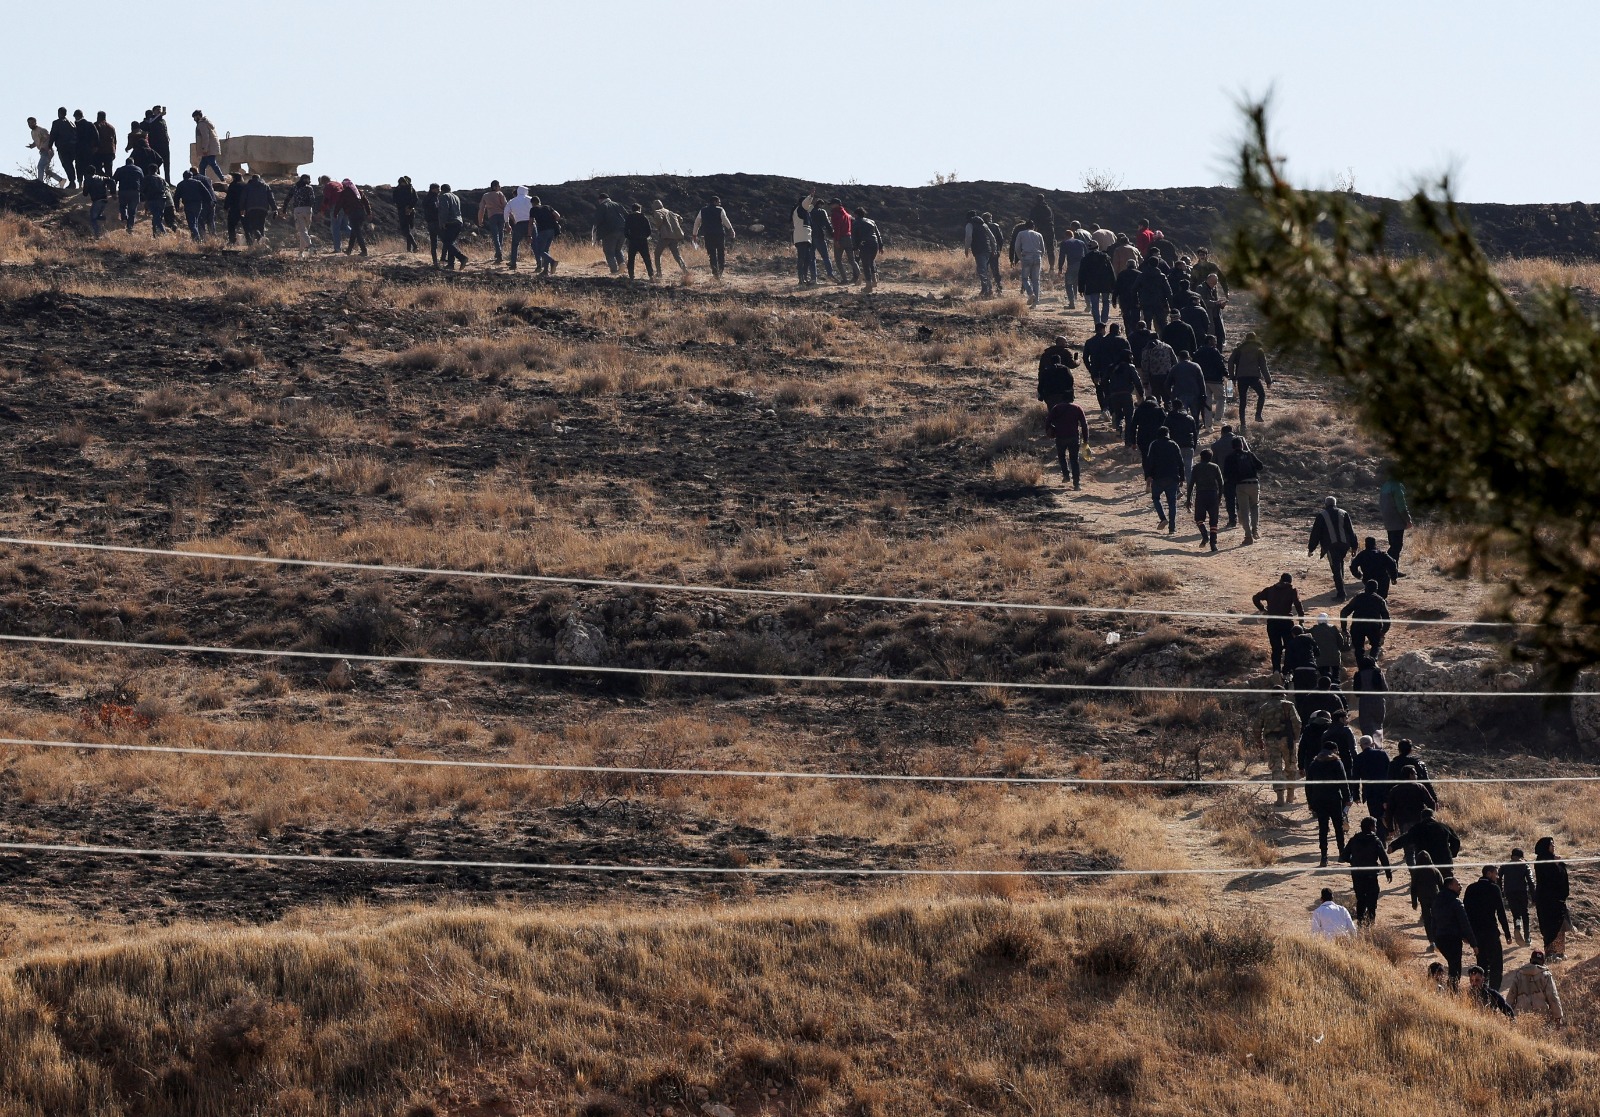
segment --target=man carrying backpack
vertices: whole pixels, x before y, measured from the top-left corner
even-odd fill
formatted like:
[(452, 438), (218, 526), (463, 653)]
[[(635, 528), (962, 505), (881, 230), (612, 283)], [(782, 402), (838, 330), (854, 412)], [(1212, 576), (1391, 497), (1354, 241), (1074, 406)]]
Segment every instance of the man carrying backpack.
[[(1259, 458), (1240, 437), (1231, 437), (1233, 451), (1223, 464), (1224, 492), (1231, 514), (1236, 511), (1244, 530), (1242, 545), (1253, 544), (1259, 538), (1260, 484), (1259, 479), (1263, 467)], [(1229, 527), (1234, 523), (1234, 517), (1230, 514)]]
[(534, 195), (530, 215), (534, 228), (534, 252), (537, 265), (536, 273), (547, 276), (553, 276), (558, 263), (551, 254), (553, 243), (562, 230), (562, 221), (560, 213)]

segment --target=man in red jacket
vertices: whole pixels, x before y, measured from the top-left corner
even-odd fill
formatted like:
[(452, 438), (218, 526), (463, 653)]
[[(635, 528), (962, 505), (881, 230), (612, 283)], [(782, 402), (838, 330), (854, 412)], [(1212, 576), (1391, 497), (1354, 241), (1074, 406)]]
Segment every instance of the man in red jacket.
[[(855, 257), (852, 233), (852, 215), (839, 198), (833, 198), (830, 203), (829, 215), (831, 219), (833, 232), (833, 246), (838, 279), (840, 284), (860, 282), (860, 269)], [(845, 266), (848, 262), (852, 274), (848, 281), (845, 277)]]
[(1134, 238), (1134, 243), (1142, 257), (1148, 257), (1156, 241), (1156, 234), (1148, 220), (1141, 220), (1139, 230)]

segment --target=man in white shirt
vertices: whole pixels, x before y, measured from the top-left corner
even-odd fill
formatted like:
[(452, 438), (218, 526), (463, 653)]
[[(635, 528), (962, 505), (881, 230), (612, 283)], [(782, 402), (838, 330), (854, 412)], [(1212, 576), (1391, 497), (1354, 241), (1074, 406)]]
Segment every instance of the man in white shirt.
[(1356, 927), (1348, 910), (1334, 901), (1332, 890), (1324, 887), (1321, 892), (1321, 903), (1312, 913), (1311, 928), (1314, 935), (1332, 940), (1356, 933)]
[(1029, 301), (1029, 306), (1037, 306), (1040, 299), (1042, 261), (1046, 253), (1046, 242), (1042, 234), (1036, 229), (1032, 220), (1026, 220), (1014, 239), (1014, 248), (1021, 272), (1022, 289)]

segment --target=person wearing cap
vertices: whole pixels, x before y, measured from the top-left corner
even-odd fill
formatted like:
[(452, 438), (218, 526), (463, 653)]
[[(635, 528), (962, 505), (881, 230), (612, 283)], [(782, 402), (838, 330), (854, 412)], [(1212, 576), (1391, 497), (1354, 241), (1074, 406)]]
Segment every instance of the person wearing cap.
[(1365, 582), (1370, 581), (1376, 583), (1376, 592), (1387, 600), (1391, 585), (1398, 575), (1398, 566), (1389, 554), (1378, 550), (1375, 537), (1366, 537), (1364, 547), (1352, 559), (1349, 567), (1351, 574)]
[(1264, 403), (1266, 394), (1265, 388), (1272, 385), (1264, 349), (1255, 332), (1251, 330), (1229, 356), (1229, 378), (1235, 380), (1235, 391), (1239, 409), (1239, 425), (1241, 435), (1247, 430), (1246, 419), (1250, 392), (1256, 393), (1255, 419), (1259, 423), (1263, 422)]
[(1278, 582), (1268, 586), (1253, 596), (1252, 603), (1257, 610), (1267, 616), (1267, 634), (1271, 655), (1273, 673), (1282, 673), (1284, 655), (1287, 645), (1295, 630), (1294, 615), (1305, 616), (1305, 610), (1289, 573), (1283, 573)]
[(1324, 887), (1320, 894), (1320, 904), (1312, 911), (1311, 930), (1313, 934), (1325, 939), (1334, 940), (1356, 934), (1357, 928), (1348, 910), (1334, 900), (1332, 890)]
[(1274, 693), (1257, 708), (1250, 724), (1254, 734), (1256, 746), (1264, 753), (1273, 782), (1277, 806), (1295, 802), (1294, 784), (1287, 781), (1290, 768), (1299, 769), (1296, 750), (1302, 731), (1302, 724), (1298, 711), (1282, 684), (1274, 684)]
[(1506, 997), (1512, 1009), (1519, 1014), (1543, 1014), (1553, 1025), (1560, 1026), (1565, 1023), (1564, 1012), (1553, 975), (1546, 965), (1546, 953), (1536, 949), (1531, 952), (1529, 962), (1512, 973), (1506, 987)]
[(1343, 654), (1348, 645), (1348, 639), (1340, 629), (1332, 624), (1328, 612), (1319, 612), (1315, 624), (1309, 629), (1317, 645), (1319, 672), (1336, 683), (1342, 682), (1343, 672)]
[(1473, 927), (1460, 897), (1462, 883), (1453, 876), (1446, 876), (1443, 887), (1435, 898), (1432, 909), (1434, 943), (1447, 964), (1449, 980), (1452, 989), (1457, 988), (1462, 972), (1462, 957), (1465, 946), (1470, 945), (1476, 950), (1479, 944)]
[(727, 243), (736, 239), (736, 232), (718, 196), (712, 196), (707, 204), (697, 214), (691, 234), (692, 239), (703, 244), (714, 278), (720, 279), (725, 269)]
[(1391, 852), (1404, 848), (1414, 858), (1417, 853), (1427, 852), (1431, 862), (1443, 871), (1451, 868), (1455, 856), (1459, 854), (1461, 846), (1460, 840), (1453, 828), (1435, 818), (1433, 807), (1423, 807), (1419, 821), (1390, 842), (1389, 848)]
[(1505, 1016), (1509, 1019), (1515, 1019), (1516, 1012), (1506, 999), (1498, 990), (1491, 974), (1481, 965), (1473, 965), (1466, 970), (1469, 983), (1468, 995), (1472, 1003)]
[(1499, 880), (1506, 907), (1511, 919), (1513, 933), (1518, 944), (1527, 945), (1531, 940), (1530, 905), (1533, 889), (1533, 881), (1530, 867), (1521, 848), (1512, 848), (1509, 862), (1500, 867)]
[(1385, 806), (1389, 791), (1388, 775), (1390, 763), (1390, 756), (1371, 735), (1362, 735), (1358, 741), (1359, 751), (1356, 758), (1352, 776), (1359, 786), (1361, 800), (1366, 806), (1369, 817), (1373, 820), (1375, 832), (1380, 839), (1387, 840), (1387, 832), (1384, 824)]
[(1042, 351), (1038, 359), (1038, 381), (1037, 398), (1046, 405), (1047, 410), (1061, 402), (1068, 402), (1075, 399), (1075, 391), (1071, 371), (1079, 365), (1078, 355), (1073, 351), (1064, 335), (1057, 335), (1050, 346)]
[[(1342, 629), (1353, 619), (1348, 625), (1353, 652), (1358, 659), (1377, 657), (1391, 625), (1390, 615), (1386, 600), (1378, 593), (1376, 581), (1369, 580), (1364, 583), (1363, 590), (1350, 600), (1340, 612)], [(1370, 647), (1370, 652), (1363, 651), (1364, 647)]]
[(1341, 859), (1350, 865), (1353, 891), (1355, 896), (1355, 921), (1370, 927), (1375, 921), (1377, 908), (1381, 894), (1380, 873), (1386, 874), (1389, 883), (1393, 883), (1393, 872), (1383, 844), (1376, 832), (1376, 822), (1372, 817), (1361, 819), (1359, 832), (1347, 843)]
[[(1338, 856), (1342, 861), (1345, 856), (1345, 816), (1350, 800), (1348, 772), (1335, 750), (1335, 744), (1324, 734), (1319, 750), (1306, 769), (1306, 803), (1317, 821), (1322, 868), (1328, 865), (1328, 840), (1330, 824), (1334, 832)], [(1325, 715), (1320, 712), (1311, 719), (1315, 725)]]
[(1498, 990), (1502, 983), (1504, 956), (1501, 941), (1502, 933), (1507, 946), (1513, 941), (1498, 880), (1498, 868), (1491, 865), (1482, 867), (1480, 878), (1465, 889), (1462, 901), (1477, 938), (1476, 962), (1485, 971), (1491, 987)]
[(662, 276), (663, 253), (668, 251), (680, 268), (681, 273), (687, 274), (688, 268), (681, 255), (680, 246), (687, 238), (680, 215), (667, 208), (662, 200), (658, 198), (653, 200), (648, 216), (652, 230), (650, 239), (653, 247), (655, 273), (658, 278)]
[(1325, 498), (1324, 506), (1315, 517), (1309, 535), (1307, 553), (1308, 557), (1320, 550), (1329, 563), (1334, 582), (1337, 600), (1343, 602), (1346, 598), (1344, 579), (1344, 564), (1346, 556), (1357, 546), (1357, 538), (1349, 513), (1338, 506), (1336, 497), (1330, 495)]

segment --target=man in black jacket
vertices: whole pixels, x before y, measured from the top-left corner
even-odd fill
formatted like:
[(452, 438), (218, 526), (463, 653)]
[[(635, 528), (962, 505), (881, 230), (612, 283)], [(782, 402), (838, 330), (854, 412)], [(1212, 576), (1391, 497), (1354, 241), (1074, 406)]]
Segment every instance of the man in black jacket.
[[(1237, 517), (1242, 522), (1244, 532), (1243, 545), (1253, 544), (1259, 538), (1260, 480), (1263, 465), (1260, 459), (1240, 437), (1230, 437), (1233, 451), (1223, 462), (1224, 484), (1224, 497), (1229, 515), (1228, 527), (1233, 527)], [(1230, 429), (1224, 426), (1224, 433)]]
[(1134, 410), (1130, 433), (1129, 445), (1137, 445), (1142, 463), (1147, 457), (1149, 448), (1166, 424), (1166, 412), (1153, 397), (1145, 396)]
[(1448, 872), (1453, 864), (1453, 858), (1460, 852), (1460, 840), (1453, 828), (1436, 820), (1432, 807), (1424, 807), (1421, 812), (1421, 820), (1391, 842), (1388, 847), (1391, 852), (1404, 848), (1410, 856), (1407, 860), (1414, 860), (1415, 852), (1424, 851), (1428, 853), (1433, 864), (1443, 872)]
[[(1095, 387), (1097, 403), (1102, 414), (1106, 414), (1107, 406), (1104, 386), (1111, 369), (1115, 365), (1119, 351), (1126, 348), (1126, 341), (1117, 334), (1108, 333), (1108, 324), (1100, 323), (1095, 325), (1095, 333), (1082, 344), (1083, 360), (1092, 383)], [(1118, 327), (1110, 326), (1114, 331)]]
[[(1076, 398), (1071, 370), (1077, 367), (1079, 362), (1078, 356), (1069, 346), (1065, 336), (1057, 336), (1051, 345), (1041, 353), (1038, 362), (1038, 381), (1037, 398), (1046, 404), (1047, 409), (1060, 402), (1072, 401)], [(1086, 357), (1090, 345), (1086, 341), (1085, 350)]]
[(1134, 398), (1141, 392), (1139, 377), (1130, 355), (1121, 354), (1104, 381), (1104, 390), (1107, 407), (1114, 429), (1124, 435), (1125, 445), (1129, 447), (1136, 445), (1136, 431)]
[(1217, 344), (1216, 336), (1208, 333), (1202, 336), (1199, 348), (1194, 353), (1194, 361), (1200, 366), (1206, 388), (1208, 409), (1207, 428), (1214, 420), (1220, 420), (1225, 415), (1227, 369), (1226, 360)]
[(1198, 347), (1197, 339), (1194, 331), (1188, 323), (1184, 322), (1177, 311), (1173, 309), (1167, 322), (1159, 330), (1161, 340), (1173, 348), (1174, 352), (1184, 352), (1192, 354)]
[(643, 213), (642, 204), (634, 202), (624, 219), (624, 237), (627, 248), (627, 269), (630, 280), (635, 279), (635, 259), (642, 257), (647, 271), (647, 277), (653, 281), (655, 276), (650, 254), (650, 238), (653, 230), (648, 217)]
[(147, 113), (142, 126), (150, 147), (161, 160), (161, 172), (166, 182), (170, 185), (172, 169), (170, 147), (170, 139), (165, 115), (166, 109), (162, 106), (153, 106)]
[(76, 152), (77, 131), (73, 123), (68, 117), (68, 110), (64, 107), (59, 107), (57, 120), (53, 121), (49, 129), (51, 142), (68, 179), (67, 189), (75, 189), (78, 185)]
[(1533, 882), (1529, 866), (1521, 848), (1513, 848), (1511, 855), (1512, 860), (1500, 868), (1499, 879), (1505, 903), (1510, 915), (1514, 935), (1519, 943), (1526, 945), (1531, 940), (1530, 905), (1533, 889)]
[[(1378, 592), (1377, 583), (1370, 579), (1365, 582), (1363, 591), (1350, 600), (1340, 611), (1341, 627), (1349, 631), (1354, 655), (1358, 662), (1365, 654), (1376, 660), (1390, 626), (1390, 616), (1386, 601)], [(1371, 653), (1363, 652), (1364, 645), (1370, 645)]]
[[(1173, 441), (1178, 445), (1183, 461), (1183, 479), (1186, 484), (1191, 480), (1193, 473), (1193, 460), (1197, 448), (1198, 424), (1193, 416), (1189, 415), (1182, 401), (1175, 401), (1166, 418), (1166, 425)], [(1190, 506), (1186, 499), (1186, 507)]]
[(1166, 322), (1172, 293), (1166, 274), (1152, 261), (1148, 261), (1142, 268), (1139, 289), (1139, 302), (1142, 315), (1153, 331), (1159, 331)]
[(1327, 496), (1323, 507), (1314, 518), (1308, 541), (1308, 556), (1320, 550), (1329, 563), (1338, 601), (1345, 601), (1344, 566), (1345, 558), (1357, 545), (1354, 527), (1348, 512), (1338, 506), (1335, 496)]
[(1109, 257), (1095, 245), (1087, 252), (1079, 267), (1078, 282), (1079, 293), (1085, 297), (1094, 322), (1098, 324), (1108, 320), (1112, 295), (1116, 288), (1116, 279)]
[(1126, 329), (1130, 335), (1141, 323), (1141, 313), (1139, 293), (1141, 273), (1135, 260), (1129, 258), (1121, 272), (1116, 275), (1113, 301), (1120, 309)]
[[(1184, 473), (1184, 467), (1181, 449), (1171, 437), (1170, 429), (1164, 425), (1157, 429), (1156, 436), (1145, 453), (1144, 472), (1150, 483), (1152, 497), (1161, 526), (1167, 529), (1168, 534), (1175, 534), (1177, 500)], [(1166, 512), (1162, 510), (1162, 497), (1166, 497)]]
[(228, 241), (230, 245), (236, 245), (244, 223), (244, 200), (245, 182), (243, 174), (239, 172), (234, 172), (224, 194), (224, 206), (226, 218)]
[(1029, 212), (1028, 219), (1032, 221), (1034, 229), (1041, 233), (1046, 243), (1050, 270), (1055, 271), (1055, 261), (1056, 239), (1054, 215), (1043, 193), (1036, 195), (1036, 200)]
[(1389, 883), (1393, 884), (1393, 872), (1383, 844), (1376, 833), (1376, 821), (1369, 817), (1361, 820), (1360, 831), (1347, 843), (1342, 859), (1351, 866), (1351, 878), (1356, 901), (1354, 916), (1356, 923), (1370, 926), (1374, 923), (1381, 892), (1379, 873), (1385, 873)]
[(87, 119), (81, 109), (74, 111), (75, 155), (79, 184), (85, 183), (89, 177), (99, 172), (99, 135), (94, 122)]
[(1363, 548), (1351, 561), (1350, 570), (1353, 575), (1366, 582), (1376, 583), (1377, 593), (1386, 600), (1392, 583), (1399, 573), (1396, 562), (1388, 553), (1378, 550), (1375, 537), (1366, 537)]
[(1498, 881), (1498, 869), (1493, 866), (1485, 866), (1479, 879), (1465, 889), (1463, 904), (1477, 940), (1477, 964), (1484, 969), (1490, 986), (1498, 991), (1502, 982), (1504, 966), (1504, 955), (1501, 939), (1502, 934), (1507, 945), (1513, 941)]
[(1336, 838), (1338, 855), (1341, 861), (1345, 859), (1346, 849), (1344, 830), (1344, 816), (1350, 797), (1347, 772), (1330, 742), (1324, 739), (1319, 751), (1306, 770), (1306, 802), (1317, 821), (1321, 856), (1320, 867), (1329, 865), (1328, 852), (1328, 832), (1331, 823)]
[(1457, 988), (1462, 971), (1462, 956), (1464, 944), (1471, 944), (1476, 950), (1479, 944), (1474, 929), (1460, 898), (1461, 886), (1459, 879), (1447, 875), (1444, 886), (1434, 901), (1432, 916), (1435, 945), (1447, 961), (1450, 986), (1453, 990)]
[(1360, 784), (1361, 798), (1375, 824), (1375, 830), (1380, 839), (1388, 839), (1384, 824), (1385, 806), (1389, 791), (1390, 756), (1373, 737), (1364, 735), (1359, 739), (1360, 751), (1357, 755), (1353, 776)]

